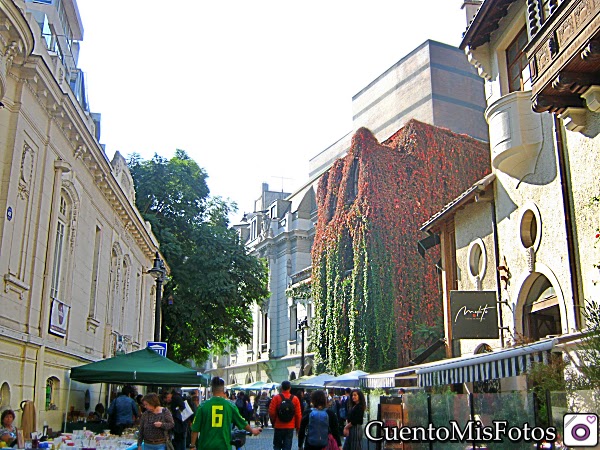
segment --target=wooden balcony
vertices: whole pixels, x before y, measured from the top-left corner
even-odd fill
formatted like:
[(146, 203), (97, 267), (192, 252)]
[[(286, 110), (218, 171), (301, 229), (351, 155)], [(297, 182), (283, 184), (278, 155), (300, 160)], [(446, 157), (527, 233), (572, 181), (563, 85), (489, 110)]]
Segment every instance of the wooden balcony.
[(536, 0), (528, 0), (529, 27), (532, 37), (526, 51), (532, 74), (532, 107), (535, 112), (544, 112), (563, 113), (569, 108), (582, 108), (587, 107), (594, 111), (600, 111), (600, 0), (551, 0), (550, 5), (550, 16), (542, 23)]

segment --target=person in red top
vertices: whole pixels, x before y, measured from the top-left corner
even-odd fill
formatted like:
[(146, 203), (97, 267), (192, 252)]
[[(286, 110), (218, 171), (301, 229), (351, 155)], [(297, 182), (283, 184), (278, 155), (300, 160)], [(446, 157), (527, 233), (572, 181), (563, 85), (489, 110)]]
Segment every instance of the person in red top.
[[(291, 450), (292, 446), (294, 428), (298, 434), (302, 417), (301, 405), (299, 399), (290, 393), (291, 387), (290, 382), (286, 380), (281, 383), (281, 394), (273, 397), (269, 407), (269, 414), (274, 430), (273, 446), (274, 450)], [(293, 405), (293, 416), (291, 411), (288, 412), (290, 419), (284, 421), (286, 413), (280, 406), (285, 399), (289, 401), (290, 397)]]

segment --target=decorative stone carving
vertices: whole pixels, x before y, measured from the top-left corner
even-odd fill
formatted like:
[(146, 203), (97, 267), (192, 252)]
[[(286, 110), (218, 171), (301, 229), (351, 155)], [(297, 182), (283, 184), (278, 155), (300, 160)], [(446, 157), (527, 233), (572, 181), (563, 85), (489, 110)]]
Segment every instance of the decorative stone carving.
[(535, 251), (533, 246), (526, 248), (527, 267), (529, 272), (532, 273), (535, 271)]
[(11, 65), (14, 59), (18, 54), (20, 50), (20, 46), (18, 42), (16, 41), (12, 41), (6, 48), (5, 53), (4, 51), (4, 56), (6, 60), (7, 66)]
[(72, 181), (63, 179), (62, 183), (62, 187), (68, 194), (71, 200), (71, 212), (70, 223), (69, 248), (71, 252), (73, 252), (76, 239), (78, 219), (79, 217), (80, 204), (80, 200), (79, 195)]
[(23, 149), (21, 160), (20, 174), (18, 192), (20, 198), (24, 200), (28, 199), (31, 185), (31, 180), (33, 175), (34, 157), (33, 149), (25, 142)]
[(466, 56), (470, 64), (474, 66), (477, 70), (479, 76), (489, 82), (492, 78), (491, 76), (480, 61), (481, 57), (479, 54), (481, 53), (480, 51), (476, 52), (468, 46), (465, 49)]
[(74, 154), (73, 154), (76, 159), (80, 158), (85, 152), (83, 145), (78, 145), (74, 151)]
[(587, 109), (583, 108), (568, 108), (558, 116), (562, 119), (565, 126), (569, 131), (580, 132), (584, 131), (587, 124)]
[(588, 108), (594, 112), (600, 112), (600, 86), (591, 86), (587, 91), (582, 94), (582, 96), (585, 100)]
[(527, 8), (528, 12), (529, 28), (531, 36), (535, 36), (539, 29), (539, 14), (537, 4), (538, 4), (536, 0), (527, 0)]
[(90, 316), (90, 317), (87, 318), (87, 330), (93, 332), (95, 335), (96, 330), (100, 324), (100, 320), (99, 322), (96, 318)]
[(22, 281), (10, 274), (4, 274), (5, 289), (5, 293), (12, 291), (18, 294), (21, 301), (23, 301), (25, 293), (30, 290), (30, 286), (22, 282)]

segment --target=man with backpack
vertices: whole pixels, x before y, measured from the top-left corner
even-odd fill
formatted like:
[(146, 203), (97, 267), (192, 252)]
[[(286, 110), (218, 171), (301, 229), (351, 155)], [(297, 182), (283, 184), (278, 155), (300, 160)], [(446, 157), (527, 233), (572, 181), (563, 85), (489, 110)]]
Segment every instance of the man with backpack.
[(269, 406), (269, 414), (274, 431), (273, 446), (274, 450), (291, 450), (294, 430), (298, 433), (302, 416), (300, 400), (297, 397), (291, 394), (291, 384), (288, 380), (281, 382), (281, 393), (273, 397)]

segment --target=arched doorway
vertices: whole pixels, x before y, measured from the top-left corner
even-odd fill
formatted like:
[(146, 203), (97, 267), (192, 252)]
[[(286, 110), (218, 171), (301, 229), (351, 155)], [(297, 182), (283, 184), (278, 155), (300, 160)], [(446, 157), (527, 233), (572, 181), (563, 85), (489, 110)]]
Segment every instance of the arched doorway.
[(523, 335), (526, 340), (531, 341), (536, 341), (551, 335), (558, 335), (562, 334), (562, 330), (561, 317), (558, 297), (552, 283), (542, 274), (531, 274), (537, 276), (532, 282), (526, 297), (523, 309)]

